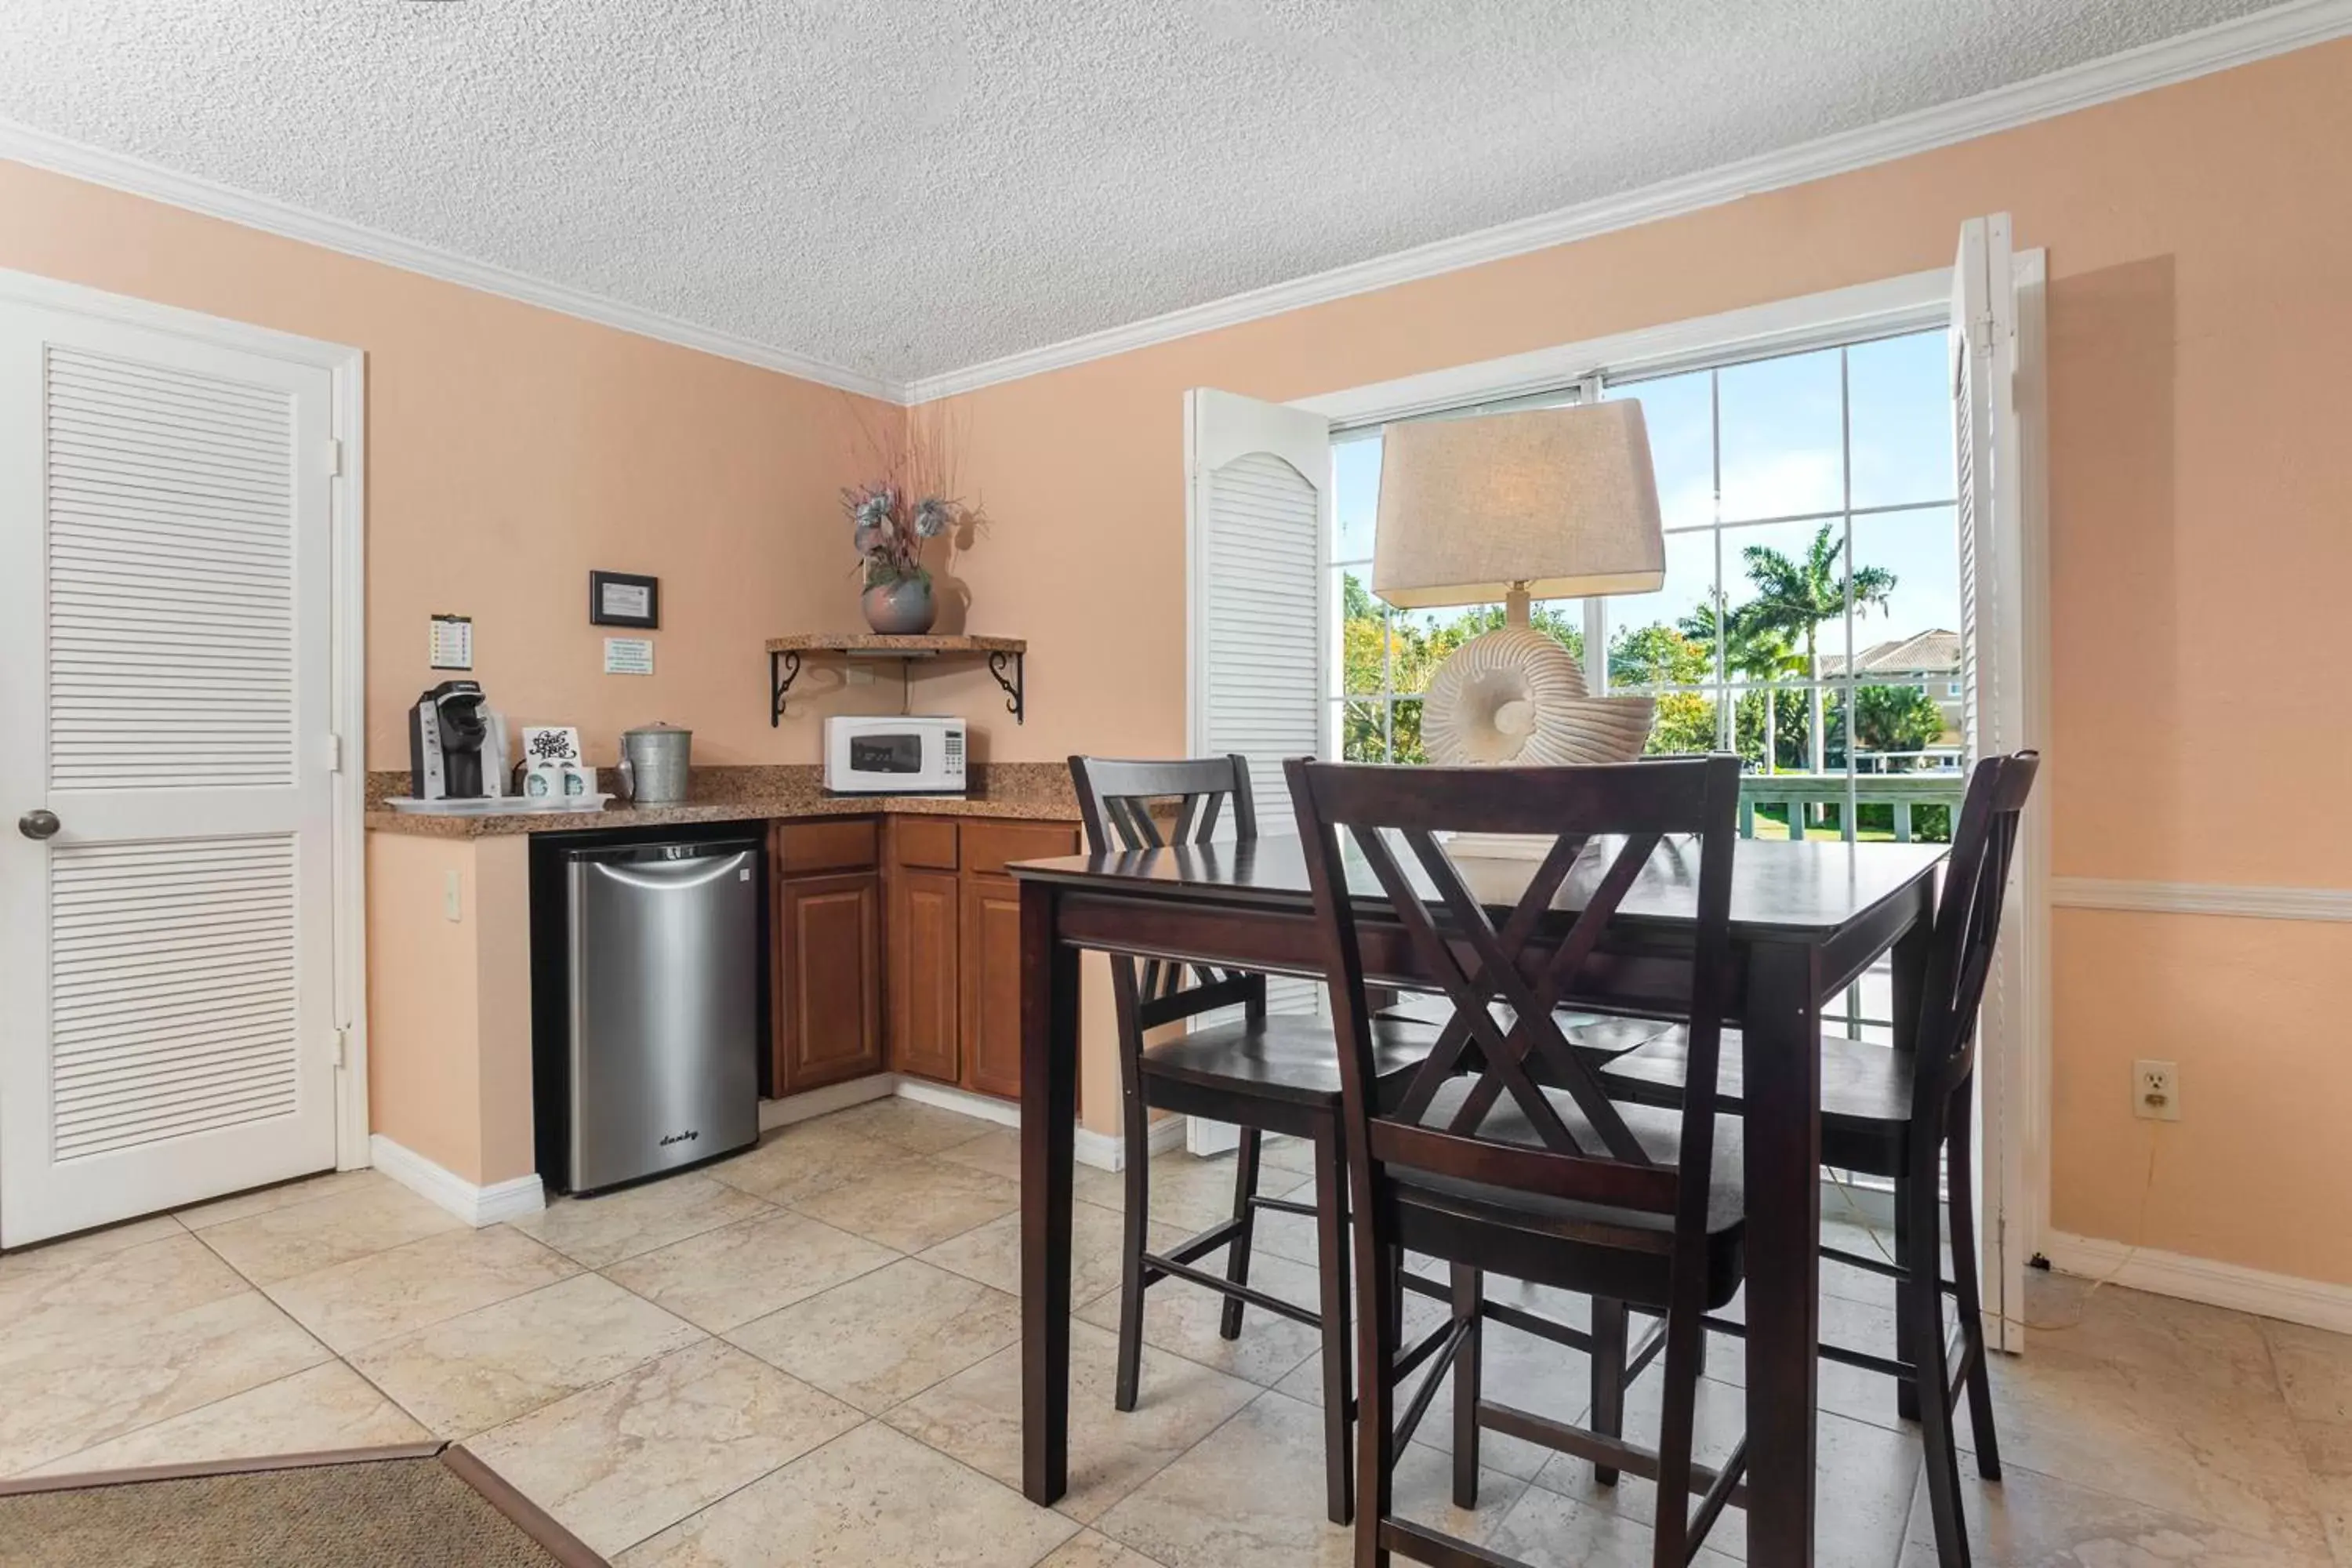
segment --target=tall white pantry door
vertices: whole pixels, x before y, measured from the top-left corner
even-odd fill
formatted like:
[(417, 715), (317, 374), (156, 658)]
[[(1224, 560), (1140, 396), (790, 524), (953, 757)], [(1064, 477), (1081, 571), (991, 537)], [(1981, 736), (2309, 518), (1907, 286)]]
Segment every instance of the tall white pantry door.
[(40, 304), (0, 300), (0, 1245), (10, 1247), (334, 1165), (336, 1158), (331, 636), (331, 377), (326, 369)]

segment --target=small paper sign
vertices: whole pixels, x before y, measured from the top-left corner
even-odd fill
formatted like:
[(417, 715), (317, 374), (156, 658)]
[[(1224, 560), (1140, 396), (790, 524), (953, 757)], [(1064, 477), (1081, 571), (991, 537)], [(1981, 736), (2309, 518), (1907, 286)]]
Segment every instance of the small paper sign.
[(654, 645), (652, 639), (608, 637), (604, 639), (604, 671), (610, 674), (651, 676), (654, 672)]
[(473, 667), (472, 647), (472, 624), (469, 616), (449, 615), (432, 616), (429, 646), (429, 668), (436, 669), (470, 670)]

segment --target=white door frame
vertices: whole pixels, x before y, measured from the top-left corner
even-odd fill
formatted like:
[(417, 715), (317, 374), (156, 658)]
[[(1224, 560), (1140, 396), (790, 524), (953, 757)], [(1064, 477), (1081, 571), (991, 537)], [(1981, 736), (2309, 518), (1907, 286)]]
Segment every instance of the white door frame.
[(332, 830), (333, 1016), (342, 1045), (336, 1075), (338, 1169), (368, 1165), (364, 814), (365, 781), (364, 410), (365, 357), (363, 351), (33, 274), (0, 268), (0, 302), (25, 303), (188, 338), (208, 344), (322, 368), (331, 378), (330, 429), (340, 448), (337, 470), (331, 482), (331, 743), (336, 747)]
[[(1742, 358), (1796, 353), (1875, 334), (1950, 326), (1953, 269), (1937, 268), (1300, 398), (1293, 405), (1331, 419), (1335, 432), (1569, 386), (1601, 373), (1657, 374)], [(2048, 837), (2049, 620), (2044, 251), (2017, 251), (2012, 263), (2021, 338), (2021, 640), (2026, 662), (2024, 741), (2045, 752), (2043, 799), (2028, 816), (2020, 856), (2021, 934), (2035, 946), (2019, 1032), (2009, 1064), (2023, 1138), (2006, 1154), (2000, 1214), (1979, 1215), (1980, 1252), (2004, 1246), (2011, 1258), (2024, 1259), (2043, 1249), (2050, 1226), (2051, 977), (2048, 952), (2052, 885)], [(1997, 1291), (1986, 1312), (1992, 1343), (2021, 1350), (2022, 1331), (2005, 1321)]]

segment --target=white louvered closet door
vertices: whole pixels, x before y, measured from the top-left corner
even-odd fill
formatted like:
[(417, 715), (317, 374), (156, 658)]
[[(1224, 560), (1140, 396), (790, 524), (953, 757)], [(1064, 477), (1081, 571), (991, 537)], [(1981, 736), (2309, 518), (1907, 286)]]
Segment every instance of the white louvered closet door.
[(0, 305), (0, 1245), (14, 1246), (335, 1164), (330, 723), (330, 375), (323, 370), (40, 306)]
[[(1323, 563), (1331, 524), (1329, 423), (1321, 416), (1210, 388), (1188, 393), (1186, 410), (1191, 668), (1189, 750), (1193, 755), (1242, 754), (1248, 760), (1260, 835), (1286, 836), (1297, 832), (1282, 765), (1288, 757), (1318, 754), (1323, 740), (1327, 661), (1336, 631)], [(1311, 1013), (1323, 1006), (1322, 987), (1314, 982), (1276, 978), (1268, 983), (1269, 1011)], [(1233, 1129), (1195, 1121), (1188, 1131), (1188, 1146), (1198, 1154), (1233, 1146)]]

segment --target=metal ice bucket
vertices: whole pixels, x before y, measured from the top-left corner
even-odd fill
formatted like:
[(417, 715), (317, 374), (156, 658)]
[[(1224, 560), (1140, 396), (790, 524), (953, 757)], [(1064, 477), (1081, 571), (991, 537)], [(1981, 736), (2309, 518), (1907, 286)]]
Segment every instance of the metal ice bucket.
[(691, 731), (657, 722), (625, 732), (621, 738), (621, 754), (618, 770), (623, 791), (635, 805), (679, 805), (688, 797)]

